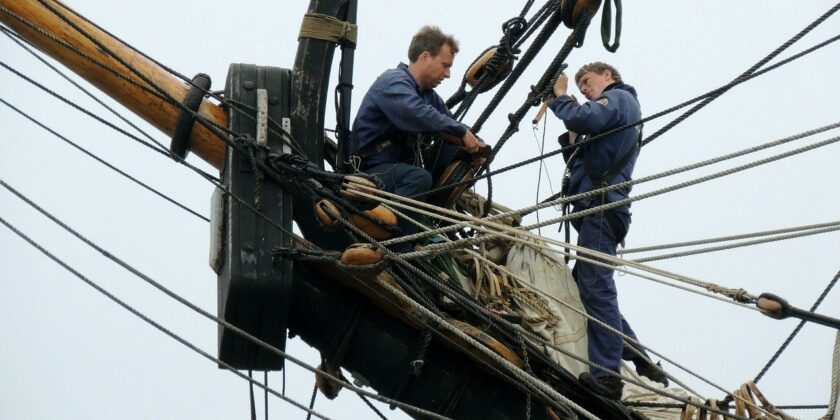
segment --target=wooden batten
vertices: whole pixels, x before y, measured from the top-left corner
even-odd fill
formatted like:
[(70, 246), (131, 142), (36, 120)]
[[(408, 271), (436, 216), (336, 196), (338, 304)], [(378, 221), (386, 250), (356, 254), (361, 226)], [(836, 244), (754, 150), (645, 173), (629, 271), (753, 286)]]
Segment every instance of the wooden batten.
[[(181, 108), (179, 108), (123, 79), (70, 49), (50, 39), (13, 16), (0, 11), (0, 21), (48, 55), (61, 63), (113, 98), (163, 132), (171, 137)], [(151, 87), (129, 69), (100, 48), (39, 1), (0, 0), (0, 5), (35, 26), (74, 47), (86, 55), (144, 86)], [(47, 4), (76, 25), (141, 73), (177, 101), (182, 101), (188, 92), (188, 85), (162, 68), (77, 16), (67, 6), (52, 0), (45, 0)], [(222, 168), (226, 146), (218, 136), (201, 124), (196, 123), (191, 134), (191, 151), (218, 169)], [(204, 99), (198, 114), (222, 127), (227, 127), (227, 114), (218, 106)]]

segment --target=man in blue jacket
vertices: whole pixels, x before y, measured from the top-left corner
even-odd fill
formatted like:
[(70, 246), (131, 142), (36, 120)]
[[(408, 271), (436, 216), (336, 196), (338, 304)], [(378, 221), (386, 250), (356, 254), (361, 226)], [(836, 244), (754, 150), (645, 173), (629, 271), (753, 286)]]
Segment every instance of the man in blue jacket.
[[(467, 126), (455, 120), (443, 100), (433, 89), (450, 76), (450, 71), (459, 43), (450, 35), (445, 34), (437, 27), (425, 26), (413, 37), (408, 50), (409, 64), (400, 63), (396, 68), (385, 71), (373, 84), (362, 101), (354, 123), (348, 149), (351, 164), (357, 170), (377, 175), (381, 178), (387, 191), (403, 196), (409, 197), (429, 190), (433, 182), (430, 170), (435, 164), (426, 160), (441, 160), (444, 168), (458, 149), (453, 145), (441, 145), (433, 156), (420, 150), (424, 144), (422, 136), (443, 133), (454, 135), (463, 141), (462, 148), (471, 154), (477, 152), (483, 143), (474, 136)], [(399, 225), (404, 234), (416, 233), (417, 228), (409, 222), (400, 219)], [(410, 244), (401, 244), (395, 251), (404, 252), (411, 250)]]
[[(561, 146), (566, 146), (581, 140), (582, 136), (597, 135), (627, 124), (638, 122), (641, 118), (641, 112), (635, 89), (623, 82), (618, 71), (607, 63), (595, 62), (583, 66), (575, 76), (575, 82), (588, 101), (581, 105), (567, 93), (568, 79), (564, 74), (559, 77), (553, 88), (555, 96), (549, 106), (556, 116), (562, 120), (569, 132), (560, 137)], [(635, 126), (605, 136), (580, 147), (574, 154), (570, 151), (564, 155), (570, 168), (567, 196), (583, 193), (630, 180), (639, 151), (641, 136), (641, 126)], [(583, 303), (588, 314), (630, 337), (636, 339), (635, 333), (619, 311), (613, 269), (578, 260), (573, 270)], [(571, 220), (578, 233), (578, 246), (615, 256), (618, 244), (622, 242), (628, 230), (631, 219), (630, 203), (622, 206)], [(639, 374), (667, 385), (667, 378), (663, 371), (629, 349), (621, 337), (593, 322), (588, 322), (588, 345), (590, 361), (618, 373), (622, 358), (633, 361)], [(620, 399), (623, 388), (622, 380), (594, 367), (590, 373), (581, 374), (581, 380), (604, 395), (614, 399)], [(571, 203), (575, 212), (628, 198), (630, 186)]]

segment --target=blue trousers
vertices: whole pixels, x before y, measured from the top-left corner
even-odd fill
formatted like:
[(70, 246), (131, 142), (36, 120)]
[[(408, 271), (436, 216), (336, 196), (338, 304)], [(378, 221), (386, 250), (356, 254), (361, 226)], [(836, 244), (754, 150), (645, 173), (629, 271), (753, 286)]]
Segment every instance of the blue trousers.
[[(572, 273), (578, 285), (582, 302), (588, 314), (630, 337), (636, 339), (636, 335), (619, 310), (617, 295), (612, 269), (577, 260)], [(578, 245), (587, 248), (615, 256), (618, 244), (622, 239), (629, 226), (630, 216), (626, 213), (616, 213), (612, 227), (607, 217), (603, 212), (572, 220), (573, 224), (578, 233)], [(630, 360), (636, 357), (635, 353), (625, 347), (622, 337), (591, 321), (587, 323), (589, 360), (615, 372), (619, 372), (621, 359)], [(603, 370), (594, 367), (590, 370), (594, 376), (608, 376)], [(614, 232), (613, 226), (624, 231)]]
[[(428, 171), (420, 167), (404, 163), (383, 163), (364, 169), (366, 173), (379, 176), (383, 182), (386, 191), (402, 196), (407, 197), (420, 193), (428, 191), (431, 187), (432, 183), (432, 176)], [(402, 218), (398, 218), (398, 224), (404, 235), (416, 233), (418, 229), (414, 224)], [(392, 251), (403, 253), (412, 251), (412, 243), (401, 243), (392, 247)], [(417, 215), (411, 212), (404, 212), (409, 216), (416, 219)]]

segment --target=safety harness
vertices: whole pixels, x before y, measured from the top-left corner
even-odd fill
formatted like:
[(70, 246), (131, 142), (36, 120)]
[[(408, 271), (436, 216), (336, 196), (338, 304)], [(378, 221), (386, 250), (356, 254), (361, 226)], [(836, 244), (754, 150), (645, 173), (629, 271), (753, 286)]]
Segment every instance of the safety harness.
[[(586, 160), (583, 156), (577, 158), (577, 153), (572, 154), (566, 166), (570, 168), (574, 165), (574, 159), (581, 159), (584, 171), (592, 182), (593, 188), (598, 189), (602, 189), (610, 186), (621, 171), (640, 151), (641, 147), (643, 124), (638, 127), (638, 133), (637, 140), (630, 149), (606, 171), (602, 174), (598, 173), (590, 161)], [(627, 231), (613, 208), (602, 212), (604, 216), (616, 236), (617, 242), (622, 242)], [(607, 204), (607, 192), (605, 191), (600, 194), (600, 202), (596, 204), (594, 199), (591, 198), (579, 201), (581, 209), (587, 209), (599, 205)], [(564, 177), (563, 184), (563, 195), (567, 196), (570, 185), (570, 173), (567, 172)], [(568, 242), (570, 238), (569, 225), (568, 219), (564, 224), (566, 229), (566, 241)], [(563, 205), (563, 215), (567, 215), (569, 202)], [(588, 144), (580, 149), (580, 154), (585, 155), (586, 150), (589, 146)], [(585, 141), (586, 137), (580, 140)]]

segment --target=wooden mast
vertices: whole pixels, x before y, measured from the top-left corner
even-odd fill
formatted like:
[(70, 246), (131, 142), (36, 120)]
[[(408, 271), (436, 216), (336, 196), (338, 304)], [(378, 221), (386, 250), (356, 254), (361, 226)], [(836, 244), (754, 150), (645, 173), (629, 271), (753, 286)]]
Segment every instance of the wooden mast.
[[(166, 134), (172, 136), (181, 109), (172, 104), (105, 69), (93, 61), (53, 40), (27, 24), (28, 23), (66, 43), (118, 73), (153, 91), (158, 91), (109, 54), (101, 49), (50, 9), (38, 1), (0, 0), (0, 5), (8, 11), (0, 10), (0, 21), (41, 50), (73, 71)], [(182, 102), (189, 90), (189, 86), (159, 66), (79, 17), (66, 6), (53, 0), (44, 0), (47, 4), (141, 73), (175, 100)], [(222, 168), (226, 144), (214, 133), (197, 122), (193, 128), (190, 139), (190, 150), (218, 169)], [(204, 99), (198, 111), (201, 116), (222, 127), (227, 127), (227, 116), (224, 109)]]

